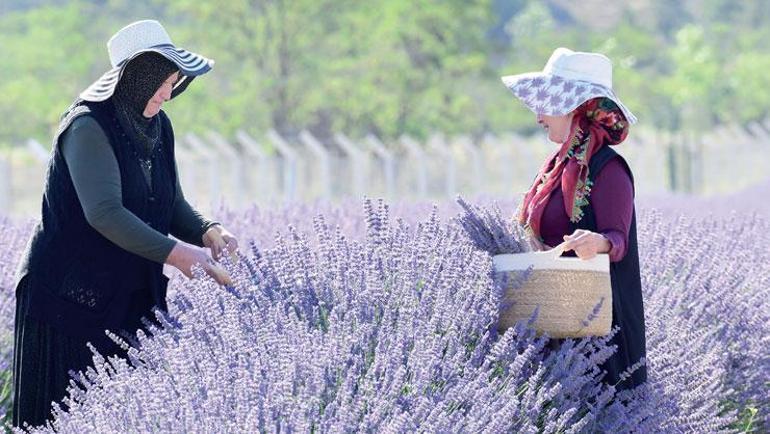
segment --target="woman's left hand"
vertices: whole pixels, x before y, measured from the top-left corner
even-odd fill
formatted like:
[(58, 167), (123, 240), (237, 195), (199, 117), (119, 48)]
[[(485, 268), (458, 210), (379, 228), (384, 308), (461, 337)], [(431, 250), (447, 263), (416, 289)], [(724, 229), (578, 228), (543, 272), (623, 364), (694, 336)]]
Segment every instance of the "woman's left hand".
[(602, 234), (582, 229), (578, 229), (571, 235), (565, 235), (564, 239), (566, 243), (563, 250), (573, 250), (580, 259), (590, 259), (601, 253), (608, 253), (611, 248), (609, 240)]
[(238, 244), (237, 240), (233, 234), (219, 224), (215, 224), (206, 231), (202, 237), (203, 244), (211, 250), (212, 256), (216, 262), (220, 260), (224, 251), (228, 251), (232, 258), (235, 260), (235, 253), (238, 248)]

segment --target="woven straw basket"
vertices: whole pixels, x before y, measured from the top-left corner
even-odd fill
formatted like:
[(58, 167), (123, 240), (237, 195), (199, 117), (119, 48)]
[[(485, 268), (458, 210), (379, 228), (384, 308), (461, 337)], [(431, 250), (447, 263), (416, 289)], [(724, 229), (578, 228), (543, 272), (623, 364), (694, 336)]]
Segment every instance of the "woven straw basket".
[[(610, 332), (612, 317), (612, 294), (609, 270), (609, 258), (607, 254), (599, 254), (588, 261), (575, 257), (560, 257), (565, 242), (549, 251), (495, 255), (493, 261), (496, 273), (509, 273), (510, 277), (533, 266), (532, 273), (521, 287), (515, 287), (515, 279), (510, 279), (504, 300), (509, 306), (501, 314), (499, 329), (502, 331), (512, 326), (519, 320), (528, 320), (537, 306), (541, 306), (533, 328), (540, 334), (546, 333), (553, 338), (561, 338), (595, 336), (604, 336)], [(585, 322), (603, 297), (603, 301), (596, 317), (586, 327)]]

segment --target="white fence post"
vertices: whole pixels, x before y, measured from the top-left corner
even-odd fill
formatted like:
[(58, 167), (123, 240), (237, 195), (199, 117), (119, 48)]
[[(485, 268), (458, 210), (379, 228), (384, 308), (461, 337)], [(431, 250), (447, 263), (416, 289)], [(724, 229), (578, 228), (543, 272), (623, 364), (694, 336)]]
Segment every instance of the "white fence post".
[(414, 172), (416, 184), (415, 188), (419, 197), (423, 198), (427, 196), (427, 176), (428, 174), (425, 153), (421, 146), (415, 140), (404, 134), (399, 141), (407, 153), (408, 162), (414, 165)]
[(308, 150), (313, 154), (318, 172), (313, 174), (317, 177), (320, 187), (320, 196), (324, 199), (330, 199), (332, 195), (331, 164), (328, 150), (324, 146), (324, 145), (309, 132), (303, 129), (299, 135), (299, 139)]
[(756, 138), (755, 142), (762, 143), (766, 144), (770, 142), (770, 136), (767, 131), (762, 125), (757, 122), (751, 122), (747, 127), (752, 135)]
[(236, 139), (240, 145), (246, 157), (249, 157), (252, 161), (256, 160), (256, 170), (246, 172), (257, 175), (251, 179), (258, 181), (249, 183), (251, 194), (262, 199), (264, 199), (270, 196), (270, 188), (274, 186), (273, 171), (268, 167), (269, 159), (267, 153), (263, 151), (259, 143), (243, 130), (236, 131)]
[(239, 154), (227, 140), (217, 132), (209, 131), (206, 136), (217, 152), (217, 160), (226, 159), (230, 170), (229, 173), (230, 182), (229, 188), (221, 193), (230, 196), (228, 202), (231, 207), (237, 207), (241, 205), (244, 197), (243, 190), (243, 161)]
[(396, 159), (392, 151), (385, 146), (378, 137), (370, 133), (367, 136), (365, 140), (367, 144), (374, 153), (382, 162), (385, 181), (385, 185), (386, 197), (390, 199), (394, 199), (396, 194)]
[(455, 145), (466, 155), (470, 158), (470, 163), (471, 169), (470, 174), (471, 180), (470, 185), (471, 191), (469, 193), (474, 194), (478, 193), (482, 188), (483, 164), (480, 149), (475, 145), (469, 136), (465, 135), (462, 135), (455, 138)]
[(216, 205), (217, 195), (222, 194), (220, 172), (221, 174), (220, 162), (216, 155), (211, 151), (201, 138), (193, 133), (189, 133), (185, 135), (185, 142), (198, 157), (197, 161), (202, 163), (207, 167), (208, 189), (207, 203), (212, 207)]
[(364, 152), (344, 134), (339, 133), (334, 136), (337, 143), (346, 155), (348, 159), (349, 164), (352, 164), (351, 175), (352, 187), (350, 191), (358, 198), (362, 197), (366, 192), (366, 184), (368, 169), (368, 163)]
[(42, 166), (47, 166), (50, 157), (50, 153), (41, 143), (34, 139), (31, 138), (27, 140), (26, 145), (27, 149), (36, 161)]
[(485, 185), (495, 193), (502, 194), (518, 193), (518, 189), (513, 182), (514, 174), (520, 169), (522, 162), (517, 160), (514, 151), (514, 145), (510, 143), (501, 146), (501, 140), (492, 133), (485, 134), (481, 142), (481, 148), (484, 158), (484, 164), (486, 168), (486, 172), (484, 177)]
[(265, 134), (274, 146), (283, 159), (282, 184), (285, 201), (291, 201), (297, 198), (297, 167), (299, 160), (297, 153), (275, 130), (271, 129)]
[(429, 139), (427, 142), (427, 147), (444, 161), (440, 166), (444, 168), (443, 172), (444, 176), (444, 193), (447, 198), (452, 198), (457, 194), (456, 181), (456, 161), (447, 142), (442, 135), (434, 134)]

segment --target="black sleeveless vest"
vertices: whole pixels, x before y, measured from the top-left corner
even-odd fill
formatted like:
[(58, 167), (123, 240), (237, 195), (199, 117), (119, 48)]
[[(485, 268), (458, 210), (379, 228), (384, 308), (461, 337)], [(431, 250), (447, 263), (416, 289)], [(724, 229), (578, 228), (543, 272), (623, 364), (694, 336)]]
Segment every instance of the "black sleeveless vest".
[(152, 190), (148, 184), (135, 151), (137, 147), (128, 140), (116, 117), (112, 99), (97, 103), (78, 100), (64, 114), (54, 140), (47, 170), (40, 221), (34, 229), (17, 273), (17, 282), (27, 277), (30, 303), (28, 315), (76, 336), (104, 336), (104, 329), (117, 329), (130, 320), (129, 301), (140, 291), (161, 309), (167, 310), (165, 298), (168, 279), (162, 274), (162, 265), (124, 250), (104, 237), (87, 222), (72, 182), (68, 168), (60, 148), (60, 136), (78, 116), (92, 116), (104, 130), (117, 160), (120, 170), (123, 206), (161, 234), (168, 236), (175, 197), (174, 138), (170, 122), (164, 112), (159, 113), (162, 131), (161, 150), (152, 156)]
[[(617, 352), (601, 367), (607, 372), (604, 381), (609, 384), (617, 383), (622, 372), (646, 355), (645, 325), (636, 227), (636, 214), (634, 208), (628, 238), (627, 253), (620, 262), (610, 262), (610, 268), (613, 303), (612, 326), (620, 326), (620, 330), (610, 343), (618, 346)], [(630, 177), (633, 186), (634, 179), (627, 161), (609, 146), (603, 146), (589, 161), (589, 179), (593, 182), (604, 166), (616, 156), (620, 159)], [(578, 229), (597, 231), (596, 219), (589, 195), (589, 204), (583, 208), (583, 217), (576, 223), (570, 223), (571, 232)], [(647, 381), (647, 368), (642, 366), (628, 379), (618, 385), (618, 390), (633, 387)]]

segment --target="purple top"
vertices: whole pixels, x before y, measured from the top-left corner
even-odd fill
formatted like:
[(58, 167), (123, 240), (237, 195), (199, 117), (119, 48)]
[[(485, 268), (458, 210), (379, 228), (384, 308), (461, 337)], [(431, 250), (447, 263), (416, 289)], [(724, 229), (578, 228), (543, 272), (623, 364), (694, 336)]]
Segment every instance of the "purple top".
[[(617, 262), (623, 259), (627, 250), (628, 236), (632, 217), (634, 192), (632, 182), (621, 161), (616, 157), (607, 163), (594, 180), (589, 199), (593, 207), (598, 231), (608, 239), (612, 247), (609, 253), (610, 262)], [(563, 193), (559, 184), (552, 193), (544, 210), (541, 223), (541, 235), (548, 246), (555, 246), (563, 242), (563, 235), (570, 235), (569, 218), (564, 208), (563, 201)]]

